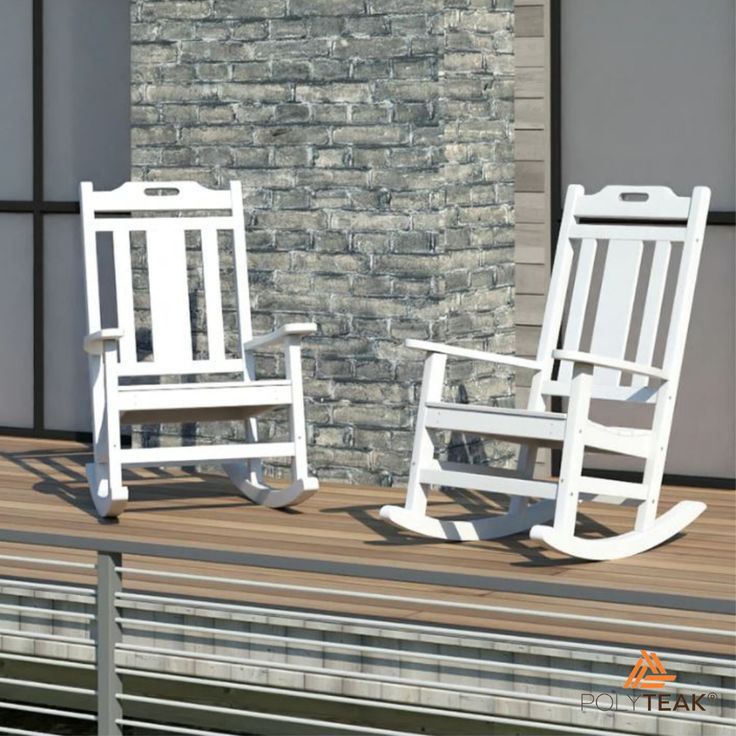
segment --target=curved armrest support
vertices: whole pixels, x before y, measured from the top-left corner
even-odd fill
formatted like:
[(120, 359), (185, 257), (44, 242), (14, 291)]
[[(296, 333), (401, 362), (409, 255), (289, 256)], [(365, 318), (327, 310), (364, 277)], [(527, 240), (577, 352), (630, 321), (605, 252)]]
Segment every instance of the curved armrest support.
[(552, 355), (555, 360), (562, 360), (618, 370), (628, 373), (647, 376), (664, 381), (669, 380), (669, 375), (662, 369), (629, 361), (595, 355), (589, 353), (566, 350), (554, 350)]
[(471, 349), (450, 346), (443, 344), (413, 339), (407, 339), (405, 343), (408, 348), (421, 350), (429, 352), (445, 354), (451, 356), (497, 363), (535, 371), (541, 371), (542, 365), (539, 361), (522, 358), (513, 355), (497, 354)]
[(275, 343), (279, 343), (284, 341), (290, 337), (302, 337), (315, 334), (317, 330), (316, 324), (312, 323), (293, 323), (284, 325), (273, 331), (264, 335), (258, 336), (251, 339), (244, 343), (242, 347), (244, 354), (267, 346)]
[(91, 355), (101, 355), (104, 350), (104, 342), (119, 342), (124, 335), (124, 331), (120, 328), (106, 328), (90, 334), (85, 337), (83, 345), (85, 352)]

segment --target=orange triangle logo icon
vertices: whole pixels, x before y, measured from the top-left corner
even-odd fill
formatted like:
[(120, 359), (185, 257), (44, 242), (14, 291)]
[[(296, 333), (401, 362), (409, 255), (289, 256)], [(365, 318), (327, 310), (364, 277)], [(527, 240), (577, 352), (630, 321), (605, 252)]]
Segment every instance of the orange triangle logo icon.
[(667, 674), (666, 670), (655, 651), (648, 651), (641, 649), (641, 656), (631, 670), (623, 686), (625, 688), (660, 689), (663, 687), (665, 682), (671, 682), (676, 680), (676, 675)]

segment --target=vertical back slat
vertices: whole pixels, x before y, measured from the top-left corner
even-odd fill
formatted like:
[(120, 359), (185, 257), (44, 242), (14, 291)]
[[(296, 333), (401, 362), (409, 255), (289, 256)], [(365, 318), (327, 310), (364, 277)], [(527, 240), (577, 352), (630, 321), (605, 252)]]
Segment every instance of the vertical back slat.
[[(563, 340), (563, 348), (567, 350), (580, 350), (580, 343), (584, 324), (597, 248), (597, 242), (593, 239), (586, 239), (581, 242), (568, 313), (568, 317)], [(562, 362), (557, 379), (564, 382), (570, 382), (572, 378), (572, 364), (568, 362)]]
[(172, 219), (164, 223), (156, 223), (147, 232), (147, 248), (149, 285), (154, 361), (167, 363), (188, 362), (192, 361), (192, 347), (185, 236), (183, 228), (176, 226)]
[(583, 196), (584, 190), (581, 185), (570, 185), (567, 190), (562, 220), (558, 237), (557, 246), (538, 345), (537, 357), (544, 367), (534, 375), (529, 393), (528, 408), (534, 410), (544, 410), (545, 404), (542, 392), (543, 383), (551, 378), (554, 363), (551, 356), (559, 337), (570, 273), (573, 260), (573, 249), (569, 234), (570, 228), (575, 222), (575, 213), (579, 199)]
[[(635, 362), (650, 365), (654, 354), (657, 338), (662, 305), (666, 287), (671, 250), (671, 245), (669, 241), (657, 241), (654, 250), (647, 292), (643, 309), (641, 327)], [(632, 386), (645, 386), (649, 382), (646, 376), (633, 375), (632, 380)]]
[(208, 343), (208, 354), (210, 360), (225, 360), (224, 326), (223, 321), (221, 285), (217, 232), (214, 228), (204, 228), (201, 233), (202, 255)]
[(130, 233), (126, 230), (118, 229), (113, 232), (113, 251), (115, 278), (115, 289), (118, 326), (123, 330), (124, 334), (120, 342), (120, 360), (122, 364), (132, 364), (136, 362), (137, 355), (132, 274)]
[[(591, 343), (591, 352), (596, 355), (620, 359), (624, 357), (631, 321), (632, 313), (637, 286), (643, 246), (642, 241), (610, 240), (603, 273)], [(606, 368), (596, 368), (594, 372), (595, 383), (601, 385), (618, 385), (620, 378), (620, 371)]]
[(238, 319), (241, 344), (252, 337), (248, 276), (246, 254), (245, 231), (242, 196), (242, 189), (240, 181), (231, 181), (231, 191), (233, 218), (234, 223), (233, 236), (235, 281), (236, 283)]

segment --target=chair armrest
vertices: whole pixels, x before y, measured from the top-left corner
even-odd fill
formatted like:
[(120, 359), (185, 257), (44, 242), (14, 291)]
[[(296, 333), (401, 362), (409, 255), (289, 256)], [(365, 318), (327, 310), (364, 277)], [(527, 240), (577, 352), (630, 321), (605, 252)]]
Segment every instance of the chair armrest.
[(554, 350), (552, 354), (553, 358), (557, 360), (562, 360), (619, 370), (624, 372), (647, 376), (659, 379), (665, 381), (669, 379), (669, 375), (662, 369), (629, 361), (595, 355), (589, 353), (566, 350)]
[(503, 364), (535, 371), (541, 370), (542, 365), (539, 361), (517, 357), (513, 355), (497, 354), (471, 349), (450, 346), (443, 344), (413, 339), (407, 339), (405, 343), (406, 347), (436, 353), (440, 353), (452, 356)]
[(244, 353), (268, 346), (274, 343), (282, 342), (287, 338), (295, 336), (301, 337), (314, 334), (318, 331), (315, 323), (293, 323), (284, 325), (273, 331), (264, 335), (258, 336), (251, 339), (244, 343), (242, 347)]
[(105, 342), (110, 341), (118, 342), (124, 335), (124, 331), (120, 328), (106, 328), (90, 334), (85, 337), (83, 345), (86, 353), (93, 355), (100, 355), (103, 351), (103, 346)]

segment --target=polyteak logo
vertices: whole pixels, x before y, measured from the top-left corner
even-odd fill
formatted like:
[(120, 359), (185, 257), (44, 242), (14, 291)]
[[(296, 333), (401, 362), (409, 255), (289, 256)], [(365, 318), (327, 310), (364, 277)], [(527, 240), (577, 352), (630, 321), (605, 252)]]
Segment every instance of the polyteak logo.
[[(592, 709), (605, 712), (616, 711), (642, 712), (693, 711), (706, 711), (705, 701), (716, 701), (718, 697), (715, 692), (685, 693), (670, 694), (666, 693), (625, 693), (620, 695), (616, 691), (599, 693), (581, 692), (581, 711)], [(677, 679), (675, 674), (668, 674), (656, 652), (641, 649), (642, 656), (637, 660), (623, 684), (624, 689), (662, 689), (665, 683), (672, 683)]]
[(642, 657), (636, 662), (623, 685), (623, 688), (661, 689), (665, 682), (671, 682), (676, 680), (676, 675), (667, 674), (666, 670), (655, 651), (641, 650)]

